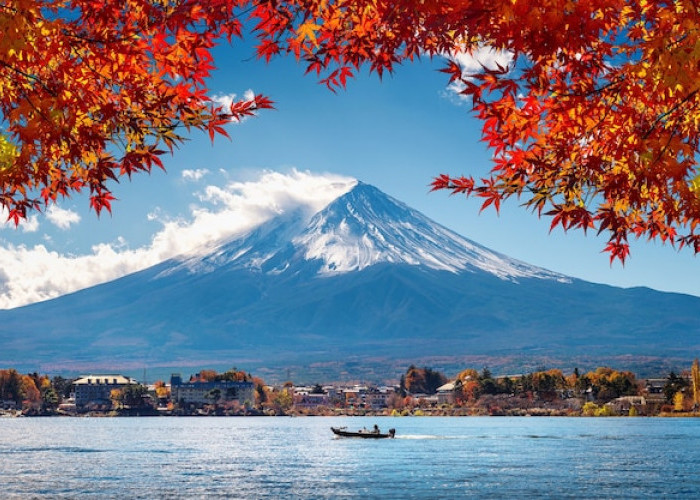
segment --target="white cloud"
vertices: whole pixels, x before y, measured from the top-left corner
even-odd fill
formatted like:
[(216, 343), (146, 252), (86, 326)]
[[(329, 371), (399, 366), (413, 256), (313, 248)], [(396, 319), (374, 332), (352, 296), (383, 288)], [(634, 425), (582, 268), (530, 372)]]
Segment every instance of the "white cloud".
[[(222, 107), (226, 111), (230, 109), (231, 105), (235, 102), (239, 100), (245, 100), (247, 101), (251, 100), (256, 96), (252, 89), (247, 89), (243, 94), (242, 99), (237, 99), (237, 94), (233, 93), (227, 94), (216, 94), (211, 97), (212, 102)], [(231, 120), (232, 123), (241, 123), (245, 121), (248, 117), (244, 117), (239, 120)]]
[(493, 70), (497, 69), (499, 65), (506, 68), (513, 62), (513, 53), (509, 51), (499, 50), (489, 46), (479, 46), (477, 49), (470, 52), (465, 51), (457, 52), (450, 57), (460, 64), (465, 75), (481, 72), (484, 67)]
[(186, 169), (182, 171), (181, 175), (183, 179), (196, 182), (200, 180), (209, 173), (209, 169)]
[(60, 229), (66, 230), (73, 224), (77, 224), (80, 220), (79, 214), (73, 211), (61, 208), (56, 205), (50, 205), (46, 212), (46, 216), (48, 220)]
[[(149, 219), (159, 221), (163, 226), (152, 238), (149, 244), (132, 250), (121, 237), (114, 242), (96, 244), (88, 255), (68, 255), (47, 249), (44, 244), (31, 247), (10, 245), (0, 247), (0, 308), (11, 308), (51, 298), (104, 282), (141, 270), (178, 255), (202, 252), (227, 239), (241, 235), (274, 216), (299, 207), (304, 207), (311, 213), (319, 211), (334, 199), (348, 191), (357, 182), (353, 179), (330, 174), (320, 175), (293, 170), (287, 174), (267, 171), (250, 181), (233, 181), (221, 186), (208, 185), (199, 195), (199, 204), (190, 208), (190, 215), (186, 218), (170, 218), (159, 209), (147, 215)], [(70, 217), (63, 215), (55, 218), (64, 221)]]
[(32, 233), (37, 231), (39, 227), (39, 223), (38, 216), (35, 214), (29, 216), (25, 221), (21, 222), (19, 227), (21, 228), (23, 232), (28, 233)]
[(236, 99), (237, 96), (234, 92), (229, 94), (216, 94), (211, 97), (212, 102), (218, 105), (223, 107), (226, 111), (233, 103)]
[(13, 220), (8, 220), (8, 212), (7, 208), (3, 207), (0, 210), (0, 229), (19, 229), (26, 233), (32, 233), (38, 231), (39, 225), (39, 220), (37, 215), (35, 214), (28, 216), (25, 220), (20, 219), (18, 224), (16, 227)]
[[(468, 79), (471, 75), (482, 72), (484, 68), (495, 70), (500, 66), (507, 69), (513, 61), (514, 55), (511, 51), (499, 50), (489, 46), (481, 45), (474, 50), (457, 52), (446, 57), (458, 63), (461, 67), (463, 77)], [(452, 82), (447, 88), (462, 97), (459, 93), (464, 89), (464, 85), (459, 82)]]

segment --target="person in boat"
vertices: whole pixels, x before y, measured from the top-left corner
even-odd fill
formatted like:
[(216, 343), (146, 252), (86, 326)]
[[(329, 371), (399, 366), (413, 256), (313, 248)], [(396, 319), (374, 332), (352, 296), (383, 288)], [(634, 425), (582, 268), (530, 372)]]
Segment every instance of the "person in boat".
[(373, 428), (372, 433), (377, 434), (381, 433), (380, 432), (380, 429), (379, 429), (377, 424), (375, 424)]

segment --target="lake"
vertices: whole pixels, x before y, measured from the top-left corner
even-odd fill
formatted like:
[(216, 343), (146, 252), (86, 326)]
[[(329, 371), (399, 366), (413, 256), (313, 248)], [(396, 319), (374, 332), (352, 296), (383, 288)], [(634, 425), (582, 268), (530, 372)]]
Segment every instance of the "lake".
[[(357, 498), (600, 498), (700, 497), (700, 419), (621, 418), (459, 417), (300, 417), (159, 417), (143, 418), (0, 418), (0, 489), (2, 498)], [(364, 440), (333, 437), (329, 426), (370, 427), (377, 423), (383, 431), (393, 426), (398, 432), (395, 440)]]

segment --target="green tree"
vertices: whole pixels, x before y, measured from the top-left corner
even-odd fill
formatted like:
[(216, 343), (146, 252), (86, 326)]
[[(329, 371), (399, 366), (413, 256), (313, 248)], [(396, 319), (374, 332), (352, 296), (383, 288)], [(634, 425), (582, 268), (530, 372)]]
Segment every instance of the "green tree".
[(664, 386), (663, 391), (666, 398), (667, 402), (672, 403), (675, 393), (682, 392), (688, 387), (688, 381), (684, 378), (675, 374), (674, 372), (670, 372), (667, 378), (666, 384)]
[(515, 384), (510, 377), (504, 377), (499, 380), (499, 392), (505, 394), (510, 394), (514, 393), (515, 388)]
[(500, 392), (498, 383), (491, 377), (485, 378), (481, 377), (479, 381), (482, 393), (485, 394), (492, 394), (490, 395), (496, 394)]
[(55, 376), (51, 379), (51, 383), (60, 400), (70, 397), (72, 386), (74, 379), (67, 379), (61, 376)]
[(533, 374), (527, 374), (523, 375), (519, 378), (517, 386), (516, 386), (519, 393), (524, 394), (533, 391)]
[(127, 384), (121, 390), (121, 402), (125, 407), (132, 408), (140, 408), (144, 406), (144, 397), (149, 393), (146, 387), (140, 384)]
[(53, 387), (49, 387), (41, 391), (42, 404), (45, 409), (54, 409), (58, 406), (59, 400), (59, 396)]

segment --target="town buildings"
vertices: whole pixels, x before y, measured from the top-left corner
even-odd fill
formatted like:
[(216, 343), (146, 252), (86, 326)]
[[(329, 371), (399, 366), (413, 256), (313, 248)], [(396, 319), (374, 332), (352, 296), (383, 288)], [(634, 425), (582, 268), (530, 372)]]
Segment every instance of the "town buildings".
[(200, 405), (226, 401), (237, 401), (241, 404), (253, 405), (254, 401), (254, 383), (246, 381), (231, 381), (227, 380), (215, 381), (203, 381), (197, 380), (184, 383), (180, 374), (173, 374), (170, 381), (171, 389), (171, 400), (178, 404), (191, 404)]

